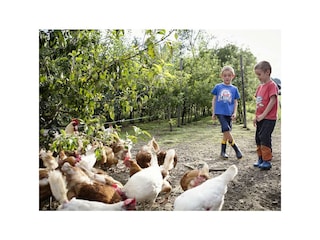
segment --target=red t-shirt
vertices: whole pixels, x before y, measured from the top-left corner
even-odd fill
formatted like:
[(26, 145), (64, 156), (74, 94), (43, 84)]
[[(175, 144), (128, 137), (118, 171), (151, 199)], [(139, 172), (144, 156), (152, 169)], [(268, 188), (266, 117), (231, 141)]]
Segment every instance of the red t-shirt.
[(278, 88), (276, 84), (271, 80), (270, 81), (264, 84), (259, 85), (256, 91), (255, 98), (256, 96), (256, 116), (257, 116), (263, 113), (267, 106), (270, 100), (270, 97), (274, 95), (276, 96), (276, 102), (272, 108), (266, 116), (265, 119), (273, 120), (277, 120), (278, 102)]

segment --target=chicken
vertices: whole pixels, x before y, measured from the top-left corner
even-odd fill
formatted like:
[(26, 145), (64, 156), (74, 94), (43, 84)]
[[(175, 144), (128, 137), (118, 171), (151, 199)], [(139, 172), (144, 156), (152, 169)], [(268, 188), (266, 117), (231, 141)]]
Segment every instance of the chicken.
[(138, 164), (137, 162), (131, 159), (127, 158), (124, 161), (125, 166), (129, 168), (129, 175), (130, 177), (136, 173), (142, 170), (142, 169)]
[(73, 166), (81, 160), (81, 156), (75, 152), (69, 152), (66, 154), (64, 150), (63, 150), (59, 152), (59, 158), (58, 163), (60, 168), (66, 162)]
[(69, 201), (67, 197), (67, 190), (65, 181), (60, 171), (52, 171), (49, 175), (48, 182), (49, 180), (51, 190), (56, 200), (59, 201), (60, 205), (57, 210), (70, 211), (74, 210), (89, 211), (99, 210), (104, 211), (112, 211), (131, 210), (135, 210), (136, 203), (135, 199), (128, 199), (111, 204), (107, 204), (102, 202), (85, 200), (81, 199), (73, 198)]
[(127, 157), (131, 158), (131, 151), (133, 143), (132, 142), (130, 139), (123, 140), (118, 137), (116, 141), (117, 142), (113, 142), (110, 147), (111, 147), (114, 154), (114, 157), (119, 160), (123, 160)]
[(164, 162), (166, 155), (166, 151), (162, 151), (162, 150), (157, 153), (158, 162), (159, 166), (163, 165), (164, 163)]
[(65, 128), (65, 130), (66, 134), (70, 135), (74, 134), (78, 134), (78, 126), (80, 122), (79, 121), (79, 120), (74, 118)]
[(125, 184), (122, 190), (127, 198), (135, 198), (137, 202), (146, 203), (151, 203), (152, 206), (156, 199), (162, 188), (163, 180), (161, 173), (160, 168), (157, 161), (157, 157), (153, 147), (148, 150), (148, 152), (151, 156), (151, 167), (144, 168), (132, 175)]
[(183, 176), (180, 181), (180, 184), (183, 190), (185, 191), (189, 189), (197, 186), (209, 179), (209, 169), (208, 164), (204, 162), (203, 165), (204, 166), (200, 169), (194, 169), (186, 172)]
[(117, 187), (121, 188), (123, 187), (122, 183), (116, 180), (110, 176), (104, 171), (103, 170), (98, 168), (94, 168), (88, 169), (86, 163), (84, 166), (83, 162), (80, 162), (75, 165), (78, 167), (88, 175), (90, 179), (91, 179), (98, 182), (109, 185), (117, 185)]
[(43, 149), (41, 149), (39, 153), (39, 156), (41, 160), (42, 160), (45, 167), (46, 168), (49, 170), (53, 170), (57, 168), (58, 166), (58, 162), (54, 156), (53, 158), (53, 154), (50, 150), (46, 151)]
[(231, 165), (227, 170), (220, 175), (216, 177), (207, 180), (200, 185), (190, 189), (184, 192), (175, 199), (174, 206), (174, 211), (183, 210), (192, 210), (196, 211), (203, 210), (216, 210), (220, 211), (222, 209), (224, 202), (224, 198), (227, 191), (227, 187), (228, 183), (234, 179), (238, 172), (236, 165)]
[[(164, 203), (168, 201), (169, 196), (172, 190), (172, 187), (169, 181), (170, 176), (169, 171), (173, 169), (176, 166), (177, 162), (177, 157), (176, 153), (174, 149), (169, 149), (165, 154), (165, 159), (164, 157), (163, 163), (160, 167), (161, 172), (163, 179), (163, 181), (161, 193), (165, 193), (164, 198), (160, 203)], [(158, 159), (158, 164), (159, 162), (159, 157)]]
[[(163, 163), (160, 167), (163, 177), (167, 177), (165, 176), (169, 175), (169, 171), (173, 169), (176, 166), (177, 162), (177, 157), (176, 153), (174, 149), (170, 149), (166, 151), (165, 157)], [(159, 164), (159, 160), (158, 158), (158, 162)]]
[(102, 156), (100, 160), (96, 162), (96, 167), (100, 167), (103, 166), (109, 168), (114, 165), (116, 165), (118, 164), (118, 160), (115, 156), (113, 151), (111, 147), (107, 146), (101, 146), (101, 154)]
[[(142, 170), (143, 168), (140, 167), (137, 163), (137, 162), (131, 159), (125, 159), (124, 163), (129, 169), (129, 175), (130, 177), (136, 173)], [(163, 178), (163, 182), (161, 190), (159, 194), (161, 193), (165, 193), (165, 199), (162, 201), (160, 202), (162, 203), (166, 202), (168, 199), (168, 197), (172, 189), (172, 187), (170, 183), (169, 183), (167, 179), (168, 179), (169, 175), (165, 176), (165, 178), (162, 174)]]
[(39, 157), (42, 161), (43, 165), (46, 168), (39, 168), (39, 199), (40, 203), (45, 200), (50, 199), (52, 196), (48, 180), (48, 176), (49, 172), (57, 168), (58, 164), (57, 160), (53, 157), (53, 153), (50, 151), (45, 151), (44, 149), (40, 149)]
[(117, 185), (113, 185), (103, 184), (92, 179), (82, 170), (78, 167), (73, 167), (67, 162), (61, 167), (61, 171), (65, 174), (67, 183), (67, 190), (68, 188), (67, 196), (69, 200), (74, 197), (81, 199), (96, 201), (107, 203), (115, 203), (123, 200), (121, 193)]
[(150, 166), (151, 164), (151, 156), (150, 149), (153, 149), (157, 154), (160, 150), (160, 148), (154, 137), (148, 142), (148, 144), (147, 145), (143, 145), (136, 155), (136, 161), (139, 165), (142, 168), (146, 168)]
[(43, 168), (39, 168), (39, 201), (41, 202), (50, 198), (52, 195), (48, 179), (49, 173), (50, 170)]
[(132, 210), (136, 210), (136, 200), (134, 199), (126, 199), (126, 200), (111, 204), (107, 204), (102, 202), (85, 200), (81, 199), (72, 198), (70, 201), (59, 206), (57, 210), (72, 211), (115, 211)]
[(98, 146), (97, 144), (92, 144), (94, 145), (88, 145), (86, 149), (85, 154), (81, 154), (80, 157), (81, 160), (79, 162), (87, 167), (85, 168), (87, 169), (92, 169), (96, 163), (97, 159), (96, 160), (95, 150), (96, 150)]

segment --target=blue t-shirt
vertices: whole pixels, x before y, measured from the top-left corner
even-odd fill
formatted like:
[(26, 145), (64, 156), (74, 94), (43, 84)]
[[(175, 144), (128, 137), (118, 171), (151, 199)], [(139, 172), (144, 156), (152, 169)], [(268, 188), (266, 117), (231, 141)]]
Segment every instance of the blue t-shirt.
[(216, 99), (214, 113), (223, 115), (230, 116), (233, 114), (234, 109), (234, 105), (235, 99), (240, 99), (240, 95), (237, 87), (231, 84), (232, 85), (225, 85), (224, 83), (220, 83), (220, 84), (215, 85), (211, 92), (214, 95), (216, 95)]

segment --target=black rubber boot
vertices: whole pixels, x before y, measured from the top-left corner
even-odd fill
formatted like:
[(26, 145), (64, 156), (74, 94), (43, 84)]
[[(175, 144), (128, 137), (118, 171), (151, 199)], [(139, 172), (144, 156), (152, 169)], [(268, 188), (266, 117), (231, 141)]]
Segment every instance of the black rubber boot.
[(226, 146), (228, 145), (224, 144), (221, 144), (221, 152), (220, 156), (224, 159), (228, 159), (228, 155), (226, 153)]
[(242, 154), (240, 150), (236, 144), (231, 145), (232, 147), (235, 151), (237, 159), (241, 159), (242, 158)]

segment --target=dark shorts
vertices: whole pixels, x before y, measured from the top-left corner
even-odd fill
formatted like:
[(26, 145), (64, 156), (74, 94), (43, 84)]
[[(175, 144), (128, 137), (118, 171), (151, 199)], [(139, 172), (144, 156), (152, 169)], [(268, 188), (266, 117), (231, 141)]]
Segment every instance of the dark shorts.
[(258, 145), (262, 145), (272, 148), (272, 134), (275, 127), (276, 121), (277, 120), (272, 120), (264, 119), (261, 121), (256, 123), (256, 132), (255, 136), (256, 144)]
[(221, 115), (216, 115), (216, 116), (218, 119), (220, 123), (221, 127), (221, 132), (231, 131), (232, 129), (232, 120), (231, 116)]

